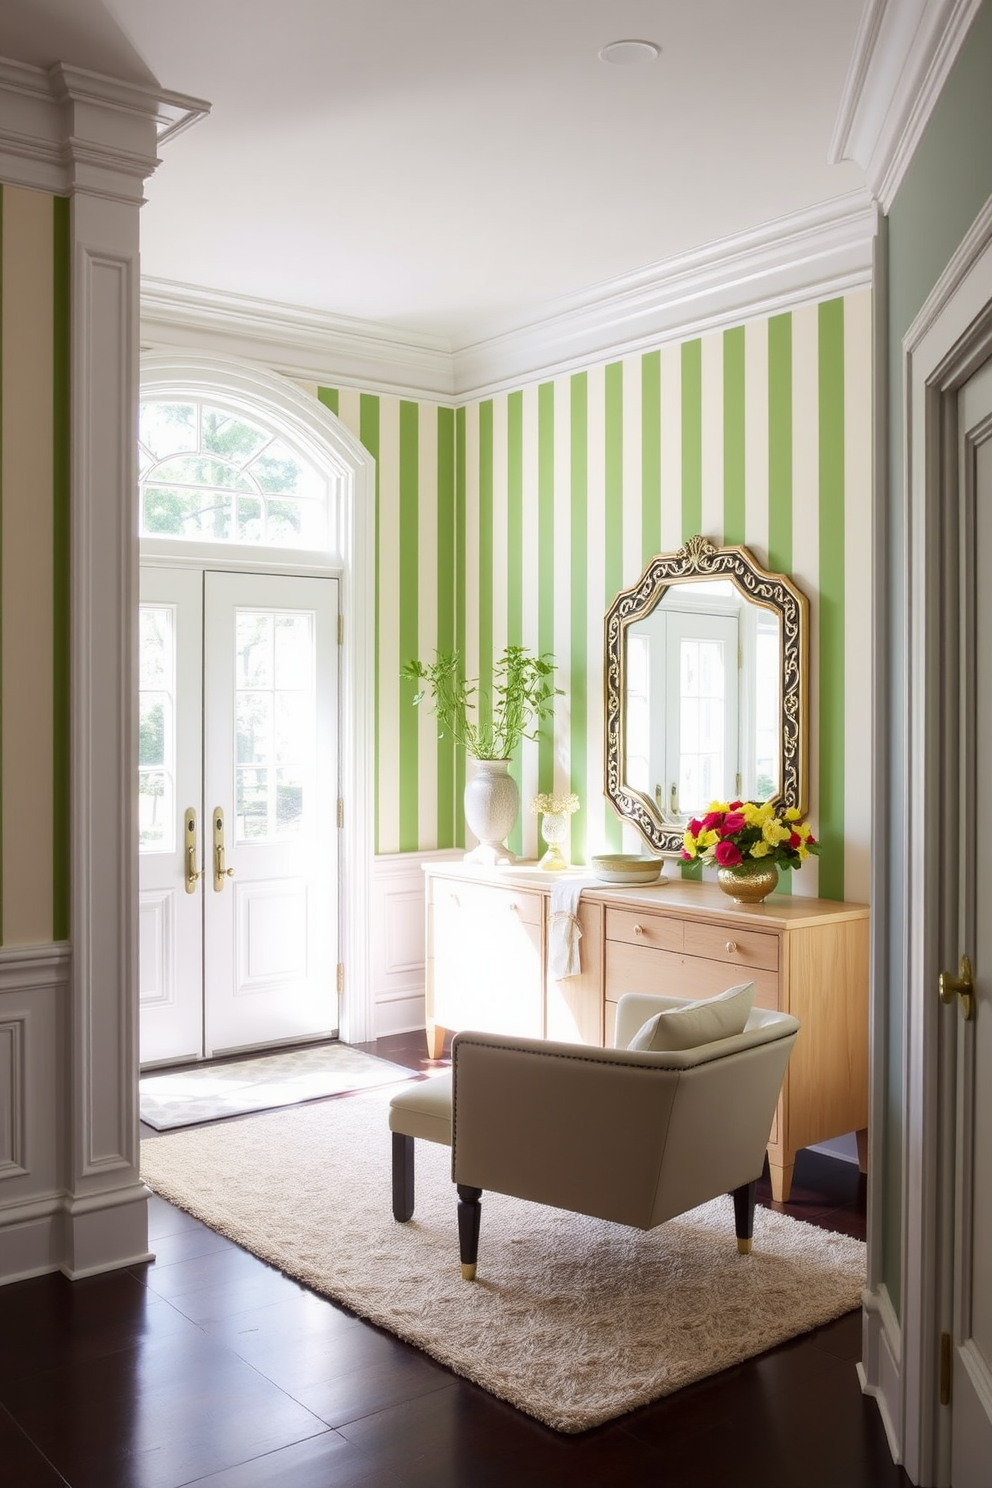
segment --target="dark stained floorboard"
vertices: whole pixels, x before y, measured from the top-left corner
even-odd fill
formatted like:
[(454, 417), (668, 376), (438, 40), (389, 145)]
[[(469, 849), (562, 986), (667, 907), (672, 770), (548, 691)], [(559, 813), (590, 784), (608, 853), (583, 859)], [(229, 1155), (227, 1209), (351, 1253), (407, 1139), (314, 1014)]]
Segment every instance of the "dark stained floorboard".
[[(892, 1464), (878, 1412), (859, 1391), (860, 1313), (855, 1313), (578, 1437), (558, 1434), (432, 1361), (428, 1356), (300, 1286), (156, 1196), (149, 1213), (156, 1262), (71, 1283), (58, 1274), (0, 1287), (0, 1483), (6, 1488), (429, 1488), (612, 1488), (618, 1484), (667, 1488), (903, 1488), (910, 1480)], [(865, 1238), (865, 1184), (854, 1165), (817, 1153), (800, 1153), (790, 1204), (773, 1205), (766, 1181), (759, 1186), (759, 1201), (826, 1228)], [(415, 1069), (428, 1067), (422, 1034), (380, 1040), (371, 1050)]]

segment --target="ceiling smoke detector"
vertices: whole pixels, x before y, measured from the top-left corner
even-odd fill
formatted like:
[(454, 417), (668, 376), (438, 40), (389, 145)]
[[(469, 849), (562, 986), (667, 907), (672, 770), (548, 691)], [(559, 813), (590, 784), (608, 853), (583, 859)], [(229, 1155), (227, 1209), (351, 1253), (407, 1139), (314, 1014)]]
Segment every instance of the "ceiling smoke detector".
[(648, 41), (633, 39), (624, 39), (609, 43), (600, 50), (599, 56), (602, 61), (615, 65), (624, 66), (636, 65), (654, 60), (660, 54), (660, 47)]

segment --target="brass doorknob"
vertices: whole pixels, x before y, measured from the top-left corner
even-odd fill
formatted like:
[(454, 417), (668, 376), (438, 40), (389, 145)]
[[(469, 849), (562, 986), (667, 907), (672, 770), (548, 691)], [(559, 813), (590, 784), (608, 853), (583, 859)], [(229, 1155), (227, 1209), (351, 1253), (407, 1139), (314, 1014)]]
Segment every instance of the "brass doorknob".
[(961, 1011), (965, 1021), (970, 1021), (974, 1014), (974, 1005), (975, 999), (973, 974), (970, 958), (962, 954), (958, 977), (954, 978), (949, 972), (941, 972), (939, 976), (939, 993), (941, 1001), (946, 1004), (953, 1003), (955, 996), (960, 998)]

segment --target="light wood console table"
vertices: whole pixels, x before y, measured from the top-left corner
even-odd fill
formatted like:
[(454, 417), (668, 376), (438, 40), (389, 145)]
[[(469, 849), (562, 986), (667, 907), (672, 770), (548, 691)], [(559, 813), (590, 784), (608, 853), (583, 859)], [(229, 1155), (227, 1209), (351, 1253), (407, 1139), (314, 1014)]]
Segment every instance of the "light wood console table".
[[(426, 866), (427, 930), (426, 1030), (430, 1057), (440, 1058), (446, 1032), (467, 1028), (599, 1045), (612, 1041), (617, 999), (627, 991), (643, 991), (697, 998), (713, 995), (742, 980), (755, 981), (757, 1006), (793, 1013), (802, 1026), (785, 1078), (768, 1146), (773, 1198), (784, 1202), (789, 1195), (797, 1150), (855, 1131), (862, 1172), (867, 1156), (869, 909), (863, 905), (777, 894), (759, 906), (738, 906), (714, 884), (683, 881), (679, 876), (649, 887), (621, 888), (590, 882), (579, 902), (581, 975), (560, 981), (550, 980), (546, 968), (551, 888), (557, 876), (526, 864), (488, 870), (456, 861)], [(570, 876), (589, 880), (585, 870), (570, 870)]]

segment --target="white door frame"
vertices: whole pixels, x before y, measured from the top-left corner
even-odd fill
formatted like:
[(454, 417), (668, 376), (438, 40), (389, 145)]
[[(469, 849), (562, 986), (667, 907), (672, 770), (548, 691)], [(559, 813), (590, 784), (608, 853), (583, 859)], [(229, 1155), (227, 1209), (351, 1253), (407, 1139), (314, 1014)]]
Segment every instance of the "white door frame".
[[(980, 214), (904, 338), (905, 492), (905, 620), (908, 641), (903, 724), (907, 741), (906, 851), (903, 863), (890, 862), (891, 903), (904, 928), (907, 948), (905, 986), (888, 984), (887, 998), (904, 1000), (902, 1133), (901, 1318), (899, 1323), (875, 1302), (873, 1331), (873, 1275), (866, 1296), (866, 1387), (879, 1398), (894, 1447), (915, 1484), (949, 1484), (951, 1409), (938, 1400), (939, 1336), (952, 1328), (953, 1232), (954, 1048), (957, 1008), (942, 1009), (937, 994), (939, 970), (956, 969), (960, 953), (954, 844), (942, 829), (958, 812), (958, 526), (956, 420), (957, 390), (992, 352), (992, 198)], [(868, 1225), (878, 1236), (896, 1217), (885, 1213), (885, 1196), (876, 1185)], [(886, 1053), (880, 1038), (874, 1053), (876, 1077)], [(882, 1162), (880, 1122), (873, 1143), (875, 1161)]]
[[(262, 368), (227, 357), (176, 352), (149, 354), (141, 359), (141, 396), (169, 394), (216, 398), (249, 417), (261, 415), (307, 453), (312, 462), (331, 476), (335, 519), (328, 553), (308, 555), (307, 571), (339, 578), (343, 635), (340, 672), (340, 771), (344, 806), (340, 859), (340, 956), (346, 971), (340, 1010), (340, 1037), (350, 1043), (366, 1042), (374, 1036), (369, 924), (374, 812), (373, 729), (375, 634), (374, 590), (375, 464), (371, 455), (330, 411), (296, 385)], [(284, 571), (271, 550), (250, 550), (216, 549), (221, 567), (245, 557), (252, 568)], [(299, 553), (287, 553), (286, 571), (300, 572)]]

